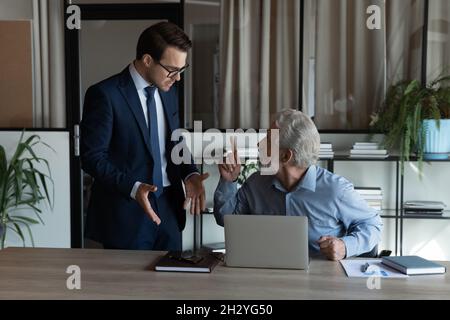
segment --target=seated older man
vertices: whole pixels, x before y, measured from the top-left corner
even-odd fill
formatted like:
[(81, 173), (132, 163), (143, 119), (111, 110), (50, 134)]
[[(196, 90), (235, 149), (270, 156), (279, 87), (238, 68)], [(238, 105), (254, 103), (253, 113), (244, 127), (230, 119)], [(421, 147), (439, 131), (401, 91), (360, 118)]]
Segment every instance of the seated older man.
[(227, 214), (242, 214), (308, 216), (309, 222), (309, 247), (312, 254), (322, 252), (329, 260), (340, 260), (347, 257), (356, 256), (371, 251), (380, 241), (382, 226), (381, 218), (377, 212), (369, 207), (366, 201), (362, 199), (348, 180), (315, 165), (317, 161), (320, 147), (320, 136), (312, 120), (301, 112), (289, 109), (279, 113), (270, 129), (279, 129), (279, 141), (270, 141), (271, 134), (267, 135), (264, 142), (270, 148), (272, 143), (276, 143), (279, 153), (275, 161), (279, 163), (278, 171), (273, 175), (263, 175), (259, 172), (252, 175), (238, 191), (236, 180), (241, 170), (236, 153), (231, 162), (218, 165), (221, 177), (214, 196), (214, 212), (217, 223), (223, 226), (223, 216)]

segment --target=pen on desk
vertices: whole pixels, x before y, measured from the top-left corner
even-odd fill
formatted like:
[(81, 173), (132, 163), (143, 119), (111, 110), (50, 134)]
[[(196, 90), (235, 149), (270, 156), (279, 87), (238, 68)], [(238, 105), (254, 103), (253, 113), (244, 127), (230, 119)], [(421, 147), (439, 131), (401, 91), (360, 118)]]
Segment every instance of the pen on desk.
[[(365, 274), (370, 266), (370, 264), (366, 262), (365, 264), (361, 266), (361, 271)], [(382, 276), (387, 277), (389, 276), (389, 274), (383, 270), (382, 270), (380, 271), (379, 271)], [(373, 273), (376, 271), (371, 272)]]
[(366, 272), (370, 265), (368, 265), (370, 264), (366, 262), (365, 264), (361, 266), (361, 270), (364, 274)]

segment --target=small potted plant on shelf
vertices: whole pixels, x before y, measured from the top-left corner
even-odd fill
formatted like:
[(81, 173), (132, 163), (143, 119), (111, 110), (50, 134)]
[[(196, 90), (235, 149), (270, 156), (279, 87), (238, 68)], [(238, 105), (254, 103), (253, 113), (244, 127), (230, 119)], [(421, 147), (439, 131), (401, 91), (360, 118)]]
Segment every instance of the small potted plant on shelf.
[[(53, 207), (52, 201), (54, 188), (49, 165), (47, 160), (37, 156), (33, 148), (38, 144), (43, 144), (53, 150), (50, 146), (41, 141), (39, 136), (33, 135), (28, 138), (24, 141), (22, 133), (14, 154), (8, 164), (5, 148), (0, 145), (0, 250), (5, 247), (7, 231), (10, 230), (19, 236), (25, 247), (25, 239), (23, 228), (27, 230), (32, 244), (34, 247), (34, 240), (30, 226), (34, 224), (44, 223), (41, 217), (42, 211), (37, 207), (41, 202), (46, 200), (52, 209)], [(41, 171), (37, 168), (38, 164), (44, 164), (46, 168), (45, 173)], [(48, 182), (51, 182), (52, 188), (52, 198), (49, 194)], [(28, 212), (34, 214), (33, 219)]]
[(238, 177), (237, 181), (239, 186), (242, 186), (249, 177), (254, 173), (260, 170), (259, 163), (255, 160), (247, 160), (242, 167), (242, 169)]
[(410, 160), (410, 156), (415, 153), (419, 164), (419, 171), (422, 172), (423, 160), (442, 159), (447, 159), (450, 151), (450, 75), (438, 79), (423, 87), (417, 80), (409, 81), (402, 81), (393, 85), (388, 89), (385, 101), (379, 110), (372, 116), (373, 120), (370, 126), (386, 134), (383, 143), (389, 149), (399, 150), (402, 175), (404, 171), (404, 162)]

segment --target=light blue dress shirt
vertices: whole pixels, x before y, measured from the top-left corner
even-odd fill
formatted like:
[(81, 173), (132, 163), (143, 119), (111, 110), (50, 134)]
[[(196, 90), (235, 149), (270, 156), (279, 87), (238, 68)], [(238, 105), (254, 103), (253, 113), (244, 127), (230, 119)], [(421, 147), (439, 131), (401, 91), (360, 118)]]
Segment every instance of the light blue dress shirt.
[(237, 183), (227, 182), (221, 178), (214, 195), (214, 213), (217, 223), (223, 227), (223, 216), (227, 214), (248, 214), (302, 216), (307, 216), (309, 223), (309, 246), (311, 253), (318, 253), (320, 249), (317, 242), (321, 236), (334, 236), (343, 240), (346, 247), (346, 257), (356, 256), (371, 251), (381, 240), (382, 222), (378, 212), (368, 206), (367, 202), (354, 189), (353, 184), (344, 178), (319, 167), (310, 166), (302, 179), (292, 192), (287, 192), (275, 176), (263, 176), (258, 172), (249, 177), (242, 187), (238, 190)]

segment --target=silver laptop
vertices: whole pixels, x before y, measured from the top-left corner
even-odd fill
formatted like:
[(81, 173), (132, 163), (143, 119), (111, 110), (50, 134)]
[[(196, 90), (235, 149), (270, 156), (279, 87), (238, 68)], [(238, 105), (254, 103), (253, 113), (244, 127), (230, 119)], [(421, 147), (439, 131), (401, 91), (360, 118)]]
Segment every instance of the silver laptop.
[(304, 216), (275, 216), (253, 215), (225, 215), (224, 220), (225, 233), (226, 263), (227, 266), (238, 267), (273, 268), (292, 269), (307, 269), (309, 264), (308, 243), (308, 219)]

